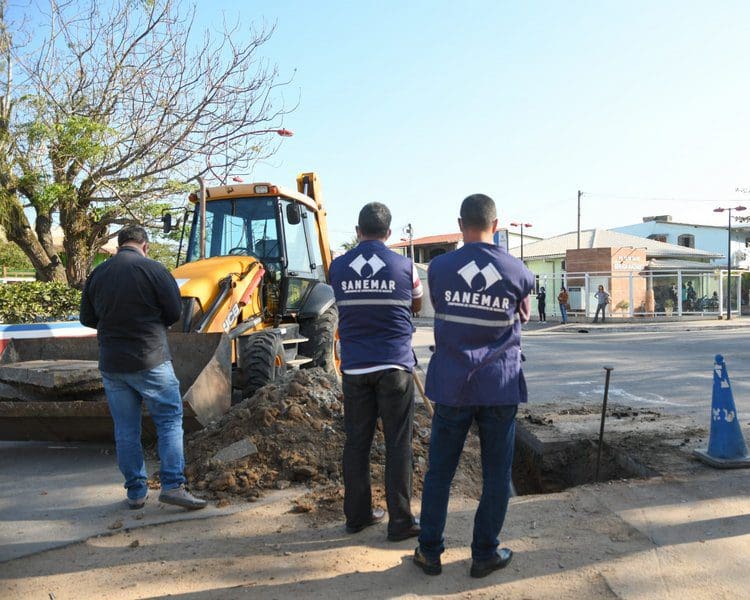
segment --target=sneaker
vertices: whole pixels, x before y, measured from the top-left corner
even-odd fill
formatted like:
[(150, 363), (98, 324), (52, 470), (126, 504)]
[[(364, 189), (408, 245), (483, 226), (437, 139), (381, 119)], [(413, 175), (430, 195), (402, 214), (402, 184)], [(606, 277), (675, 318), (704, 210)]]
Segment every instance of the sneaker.
[(442, 568), (440, 558), (436, 560), (430, 560), (423, 555), (419, 547), (417, 547), (414, 554), (413, 561), (415, 565), (422, 569), (423, 572), (428, 575), (438, 575), (442, 573)]
[(146, 491), (145, 495), (141, 497), (137, 498), (127, 498), (127, 502), (128, 506), (131, 510), (137, 510), (143, 508), (148, 497), (148, 491)]
[(512, 549), (504, 548), (499, 548), (493, 557), (487, 560), (480, 561), (474, 560), (471, 567), (470, 576), (476, 578), (482, 578), (497, 570), (504, 568), (511, 562), (513, 555)]
[(167, 490), (162, 490), (159, 496), (159, 501), (163, 503), (179, 506), (191, 510), (198, 510), (206, 507), (208, 501), (196, 497), (186, 490), (183, 484), (178, 487)]

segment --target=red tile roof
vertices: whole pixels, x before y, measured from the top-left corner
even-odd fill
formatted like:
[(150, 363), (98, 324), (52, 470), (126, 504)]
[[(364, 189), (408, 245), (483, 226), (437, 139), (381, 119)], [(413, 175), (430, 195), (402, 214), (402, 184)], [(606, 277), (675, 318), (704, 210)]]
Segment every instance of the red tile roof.
[[(455, 243), (462, 240), (462, 233), (453, 233), (451, 234), (446, 234), (422, 237), (413, 239), (414, 246)], [(394, 244), (390, 244), (388, 248), (400, 248), (409, 246), (409, 241), (401, 241)]]

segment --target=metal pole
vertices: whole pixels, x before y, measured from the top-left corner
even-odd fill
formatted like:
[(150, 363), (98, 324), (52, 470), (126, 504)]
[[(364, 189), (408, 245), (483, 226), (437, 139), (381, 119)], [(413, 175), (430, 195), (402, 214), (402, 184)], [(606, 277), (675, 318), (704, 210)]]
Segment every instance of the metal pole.
[(417, 262), (414, 254), (413, 235), (413, 229), (411, 223), (409, 223), (408, 226), (409, 237), (410, 251), (410, 257), (413, 263)]
[(730, 207), (728, 210), (729, 219), (728, 217), (728, 240), (727, 263), (727, 291), (726, 314), (726, 319), (731, 320), (731, 216), (732, 210)]
[(578, 189), (577, 198), (577, 249), (580, 249), (581, 219), (581, 202), (582, 192)]
[(200, 260), (206, 257), (206, 193), (205, 181), (202, 177), (197, 177), (200, 186), (199, 197), (200, 224), (199, 255)]
[(524, 257), (523, 252), (523, 236), (524, 226), (522, 222), (520, 225), (520, 232), (521, 238), (520, 243), (521, 241), (520, 254), (520, 259), (522, 262)]
[(611, 371), (615, 368), (606, 366), (604, 368), (606, 372), (605, 384), (601, 418), (596, 465), (595, 481), (599, 482), (600, 465), (603, 442), (603, 437), (606, 413), (608, 396), (608, 393)]

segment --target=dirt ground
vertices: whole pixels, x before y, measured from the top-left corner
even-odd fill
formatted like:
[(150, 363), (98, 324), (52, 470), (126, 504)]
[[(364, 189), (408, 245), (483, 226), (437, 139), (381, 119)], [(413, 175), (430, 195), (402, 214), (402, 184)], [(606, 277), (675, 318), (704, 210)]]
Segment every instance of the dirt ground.
[[(341, 509), (343, 491), (340, 468), (343, 437), (341, 392), (337, 382), (319, 370), (295, 372), (234, 407), (220, 422), (186, 439), (187, 471), (193, 490), (219, 505), (245, 503), (247, 510), (225, 516), (113, 532), (78, 544), (2, 564), (0, 598), (70, 598), (288, 598), (298, 594), (306, 597), (409, 598), (419, 597), (592, 599), (621, 597), (611, 587), (606, 574), (627, 557), (646, 555), (653, 550), (653, 540), (609, 509), (615, 500), (637, 489), (660, 485), (659, 473), (695, 469), (684, 456), (705, 434), (657, 412), (612, 405), (608, 414), (604, 473), (611, 481), (574, 487), (558, 493), (523, 495), (512, 499), (501, 541), (517, 554), (508, 569), (481, 580), (469, 579), (471, 528), (481, 482), (478, 440), (472, 431), (455, 481), (447, 527), (443, 576), (430, 579), (410, 564), (415, 542), (388, 543), (384, 523), (355, 535), (345, 534)], [(518, 453), (519, 491), (551, 491), (592, 480), (599, 415), (592, 409), (557, 411), (540, 405), (519, 413), (519, 438), (526, 436), (557, 450), (546, 454)], [(414, 423), (414, 512), (419, 512), (419, 497), (429, 442), (429, 417), (419, 404)], [(374, 502), (383, 507), (383, 439), (377, 433), (372, 451)], [(242, 441), (249, 453), (220, 461), (220, 451)]]
[(481, 580), (469, 579), (471, 525), (476, 502), (463, 498), (454, 498), (445, 537), (448, 549), (443, 559), (444, 571), (441, 577), (426, 577), (411, 564), (414, 540), (393, 544), (385, 540), (385, 525), (379, 525), (354, 536), (346, 535), (340, 522), (311, 525), (307, 515), (294, 512), (295, 498), (286, 489), (268, 503), (256, 502), (249, 511), (204, 521), (197, 520), (121, 532), (5, 564), (0, 587), (0, 596), (10, 598), (158, 598), (167, 596), (185, 598), (289, 598), (296, 594), (311, 598), (351, 597), (366, 598), (460, 597), (465, 598), (615, 598), (601, 574), (603, 566), (618, 557), (647, 550), (649, 540), (610, 513), (592, 490), (581, 488), (560, 494), (514, 498), (502, 540), (517, 553), (508, 569)]

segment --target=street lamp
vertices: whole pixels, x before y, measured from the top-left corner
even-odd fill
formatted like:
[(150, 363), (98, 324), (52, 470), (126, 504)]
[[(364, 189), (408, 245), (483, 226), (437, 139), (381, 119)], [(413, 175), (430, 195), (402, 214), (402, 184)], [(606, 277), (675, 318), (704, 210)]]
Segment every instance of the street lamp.
[(520, 258), (523, 262), (524, 255), (523, 254), (523, 244), (524, 228), (529, 228), (533, 225), (529, 223), (515, 222), (511, 222), (509, 226), (516, 227), (520, 227), (520, 235), (521, 239), (520, 250)]
[(721, 213), (728, 210), (728, 234), (727, 257), (727, 288), (726, 311), (726, 319), (731, 320), (731, 237), (731, 226), (732, 210), (739, 211), (747, 210), (745, 206), (737, 206), (735, 207), (719, 207), (714, 209), (714, 212)]
[(283, 128), (281, 129), (269, 129), (259, 130), (247, 132), (246, 131), (247, 135), (255, 134), (274, 133), (282, 137), (291, 137), (294, 135), (292, 131)]
[[(264, 129), (245, 132), (246, 135), (265, 134), (274, 133), (282, 137), (291, 137), (295, 134), (290, 130), (282, 128), (278, 129)], [(209, 170), (217, 180), (221, 182), (221, 178), (217, 176), (213, 169), (210, 158), (213, 153), (215, 146), (212, 146), (208, 156), (207, 165)], [(225, 163), (228, 163), (227, 152), (228, 154), (228, 141), (225, 140)], [(232, 180), (241, 183), (242, 179), (236, 177)], [(225, 182), (228, 175), (228, 173), (224, 179)], [(228, 166), (228, 164), (224, 166)]]

